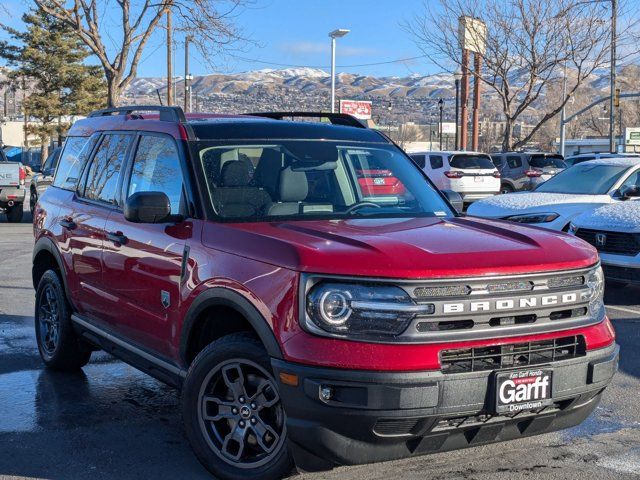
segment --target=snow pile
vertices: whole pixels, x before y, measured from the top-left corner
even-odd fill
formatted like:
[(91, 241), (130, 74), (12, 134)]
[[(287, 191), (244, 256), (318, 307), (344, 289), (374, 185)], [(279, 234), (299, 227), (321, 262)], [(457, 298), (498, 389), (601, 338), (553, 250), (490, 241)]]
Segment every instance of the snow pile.
[(582, 195), (540, 192), (524, 192), (520, 193), (514, 193), (494, 196), (475, 203), (484, 205), (512, 210), (522, 210), (545, 205), (551, 205), (573, 203), (589, 203), (594, 201), (594, 195)]
[(635, 200), (631, 200), (608, 205), (602, 206), (589, 213), (583, 214), (576, 218), (573, 223), (580, 228), (585, 228), (597, 230), (631, 232), (640, 233), (640, 201)]

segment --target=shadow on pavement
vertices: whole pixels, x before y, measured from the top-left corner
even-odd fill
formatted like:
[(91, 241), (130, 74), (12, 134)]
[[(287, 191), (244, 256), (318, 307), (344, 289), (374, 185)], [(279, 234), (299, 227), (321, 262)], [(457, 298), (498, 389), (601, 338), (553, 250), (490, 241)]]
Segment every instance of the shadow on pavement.
[(620, 370), (626, 374), (640, 379), (640, 350), (637, 345), (640, 345), (640, 322), (621, 319), (615, 320), (616, 340), (620, 347)]

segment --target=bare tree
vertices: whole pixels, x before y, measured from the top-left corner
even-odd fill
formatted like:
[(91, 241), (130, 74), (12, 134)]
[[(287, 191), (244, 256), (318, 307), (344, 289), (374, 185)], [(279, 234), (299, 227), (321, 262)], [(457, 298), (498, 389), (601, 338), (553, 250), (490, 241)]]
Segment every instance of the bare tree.
[[(142, 54), (152, 35), (160, 27), (162, 17), (171, 9), (174, 14), (174, 25), (176, 30), (188, 32), (194, 39), (198, 47), (209, 58), (242, 38), (234, 22), (240, 7), (252, 0), (115, 0), (115, 4), (109, 0), (34, 0), (37, 5), (48, 14), (66, 23), (73, 28), (76, 34), (99, 60), (104, 71), (108, 89), (108, 106), (116, 106), (122, 91), (135, 79)], [(114, 38), (109, 32), (115, 32), (114, 26), (106, 24), (114, 8), (116, 11), (118, 36)], [(113, 44), (115, 48), (106, 48), (105, 43)]]
[[(457, 37), (458, 23), (460, 16), (469, 16), (482, 20), (486, 26), (486, 32), (471, 32), (485, 41), (486, 48), (480, 80), (498, 97), (505, 122), (502, 144), (503, 150), (511, 150), (527, 144), (548, 121), (556, 116), (571, 97), (596, 70), (608, 64), (610, 27), (603, 4), (599, 2), (580, 0), (440, 0), (437, 6), (434, 1), (424, 1), (424, 11), (404, 26), (414, 37), (417, 44), (428, 58), (445, 69), (452, 70), (461, 67), (461, 55)], [(518, 139), (514, 139), (513, 128), (519, 118), (530, 115), (539, 106), (549, 87), (561, 85), (565, 68), (570, 72), (566, 96), (561, 94), (545, 101), (544, 110), (536, 112), (533, 128)]]

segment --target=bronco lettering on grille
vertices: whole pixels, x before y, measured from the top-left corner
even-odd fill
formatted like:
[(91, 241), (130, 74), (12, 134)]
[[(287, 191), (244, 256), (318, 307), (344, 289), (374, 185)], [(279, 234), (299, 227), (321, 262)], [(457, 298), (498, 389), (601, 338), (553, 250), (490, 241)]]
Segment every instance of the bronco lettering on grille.
[(443, 313), (447, 314), (456, 313), (490, 311), (495, 310), (500, 311), (507, 310), (528, 308), (540, 306), (548, 306), (574, 303), (578, 301), (578, 294), (574, 292), (560, 295), (546, 295), (535, 297), (527, 297), (512, 299), (502, 299), (491, 301), (481, 301), (465, 303), (459, 302), (443, 303)]

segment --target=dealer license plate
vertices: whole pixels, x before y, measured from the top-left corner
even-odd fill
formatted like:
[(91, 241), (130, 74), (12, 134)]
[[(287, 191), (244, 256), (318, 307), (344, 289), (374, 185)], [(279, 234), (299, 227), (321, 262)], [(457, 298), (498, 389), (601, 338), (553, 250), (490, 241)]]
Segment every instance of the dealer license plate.
[(513, 413), (528, 410), (535, 410), (552, 404), (552, 383), (553, 371), (550, 369), (540, 369), (530, 368), (530, 369), (506, 372), (496, 374), (496, 413)]
[(484, 182), (484, 177), (480, 176), (475, 176), (477, 177), (474, 177), (475, 182), (481, 183)]

